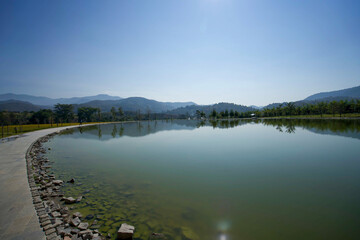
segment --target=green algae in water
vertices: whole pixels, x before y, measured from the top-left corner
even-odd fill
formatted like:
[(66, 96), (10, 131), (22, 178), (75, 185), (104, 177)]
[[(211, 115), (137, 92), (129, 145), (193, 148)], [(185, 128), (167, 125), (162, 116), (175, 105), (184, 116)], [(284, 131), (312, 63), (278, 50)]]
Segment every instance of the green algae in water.
[(110, 233), (114, 239), (119, 226), (124, 222), (136, 226), (135, 239), (149, 239), (152, 232), (162, 233), (169, 239), (231, 239), (337, 239), (342, 238), (353, 239), (360, 234), (357, 224), (360, 211), (358, 206), (360, 181), (360, 165), (357, 158), (360, 154), (359, 122), (325, 121), (281, 121), (253, 122), (243, 121), (223, 123), (201, 123), (186, 121), (163, 122), (159, 121), (89, 127), (65, 132), (46, 144), (53, 150), (48, 153), (49, 160), (54, 161), (53, 170), (57, 177), (65, 181), (75, 178), (75, 184), (66, 183), (63, 188), (65, 196), (85, 196), (80, 203), (72, 205), (73, 210), (94, 218), (85, 221), (92, 223), (95, 219), (100, 231), (105, 234)]

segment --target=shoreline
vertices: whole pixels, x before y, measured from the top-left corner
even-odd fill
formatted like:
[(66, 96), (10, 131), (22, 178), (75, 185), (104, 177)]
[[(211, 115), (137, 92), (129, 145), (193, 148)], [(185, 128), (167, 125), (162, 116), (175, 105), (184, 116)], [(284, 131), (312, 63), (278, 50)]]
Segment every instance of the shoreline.
[[(0, 212), (1, 216), (0, 223), (0, 239), (60, 239), (52, 234), (52, 238), (46, 237), (45, 232), (41, 226), (38, 214), (37, 209), (43, 209), (39, 205), (35, 205), (34, 197), (38, 197), (36, 200), (37, 204), (40, 197), (36, 194), (36, 185), (30, 173), (33, 169), (28, 163), (28, 157), (35, 144), (39, 139), (63, 130), (80, 127), (85, 125), (75, 125), (56, 128), (50, 128), (26, 133), (19, 135), (11, 136), (1, 140), (0, 145), (0, 151), (2, 155), (0, 162), (0, 192), (1, 196), (0, 203)], [(87, 124), (86, 126), (108, 124), (113, 123), (97, 123), (95, 124)]]

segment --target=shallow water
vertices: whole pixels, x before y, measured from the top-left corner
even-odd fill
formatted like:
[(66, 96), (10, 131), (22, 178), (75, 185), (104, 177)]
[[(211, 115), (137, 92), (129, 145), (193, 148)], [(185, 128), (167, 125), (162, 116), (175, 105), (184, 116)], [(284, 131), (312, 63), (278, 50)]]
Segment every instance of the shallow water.
[(53, 149), (46, 154), (53, 163), (53, 172), (62, 180), (76, 179), (76, 184), (66, 184), (63, 190), (66, 196), (85, 196), (84, 200), (73, 206), (92, 222), (96, 219), (103, 233), (110, 233), (114, 236), (121, 223), (126, 222), (136, 227), (135, 239), (149, 239), (151, 232), (164, 233), (168, 239), (240, 240), (245, 239), (357, 239), (360, 234), (360, 122), (347, 120), (288, 120), (204, 122), (181, 120), (101, 125), (70, 130), (54, 137), (46, 146)]

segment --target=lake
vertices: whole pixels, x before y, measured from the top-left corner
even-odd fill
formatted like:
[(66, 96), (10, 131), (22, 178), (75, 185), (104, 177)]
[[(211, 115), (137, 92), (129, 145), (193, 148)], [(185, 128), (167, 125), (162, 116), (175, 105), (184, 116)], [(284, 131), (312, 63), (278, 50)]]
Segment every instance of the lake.
[(44, 146), (52, 148), (46, 155), (53, 163), (52, 170), (58, 178), (65, 180), (75, 178), (75, 184), (66, 183), (63, 189), (65, 196), (85, 196), (84, 200), (74, 206), (73, 211), (79, 211), (92, 223), (95, 219), (102, 233), (111, 233), (113, 238), (122, 222), (136, 226), (134, 238), (147, 240), (152, 232), (163, 233), (169, 239), (181, 240), (190, 239), (194, 240), (289, 239), (360, 239), (360, 121), (354, 120), (255, 120), (203, 122), (188, 120), (172, 120), (100, 125), (68, 130), (54, 137)]

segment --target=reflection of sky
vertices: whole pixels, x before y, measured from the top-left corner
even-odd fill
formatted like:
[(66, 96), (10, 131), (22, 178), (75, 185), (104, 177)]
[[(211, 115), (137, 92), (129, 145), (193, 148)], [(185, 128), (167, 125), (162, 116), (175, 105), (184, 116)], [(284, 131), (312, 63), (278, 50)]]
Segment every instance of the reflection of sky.
[[(301, 128), (296, 128), (295, 134), (280, 132), (273, 126), (265, 126), (261, 124), (245, 124), (232, 128), (213, 128), (210, 124), (197, 129), (195, 121), (189, 125), (177, 123), (173, 125), (169, 122), (158, 122), (156, 135), (139, 131), (146, 134), (141, 137), (111, 137), (114, 125), (102, 126), (103, 136), (107, 136), (112, 141), (95, 141), (89, 138), (97, 139), (96, 129), (81, 134), (57, 136), (48, 144), (56, 144), (52, 149), (62, 151), (60, 156), (72, 156), (61, 161), (71, 164), (71, 168), (84, 170), (86, 177), (89, 172), (93, 172), (99, 182), (108, 181), (105, 176), (111, 178), (111, 182), (116, 184), (122, 181), (133, 184), (151, 183), (149, 189), (150, 199), (158, 200), (157, 212), (172, 216), (171, 211), (176, 212), (176, 208), (193, 209), (195, 217), (200, 215), (199, 228), (207, 230), (198, 234), (213, 233), (216, 239), (236, 240), (241, 238), (248, 239), (267, 239), (263, 236), (274, 239), (287, 239), (302, 226), (309, 230), (315, 223), (320, 232), (329, 232), (341, 229), (350, 222), (355, 221), (353, 208), (359, 199), (354, 193), (359, 187), (360, 168), (358, 158), (360, 153), (358, 140), (327, 135), (315, 134)], [(136, 124), (123, 124), (125, 129), (129, 126), (128, 131), (133, 131), (138, 134), (139, 130)], [(279, 236), (274, 229), (282, 229), (283, 236)], [(168, 132), (172, 125), (177, 130)], [(351, 206), (348, 211), (342, 206)], [(82, 138), (72, 138), (78, 135)], [(141, 198), (147, 204), (147, 199)]]

